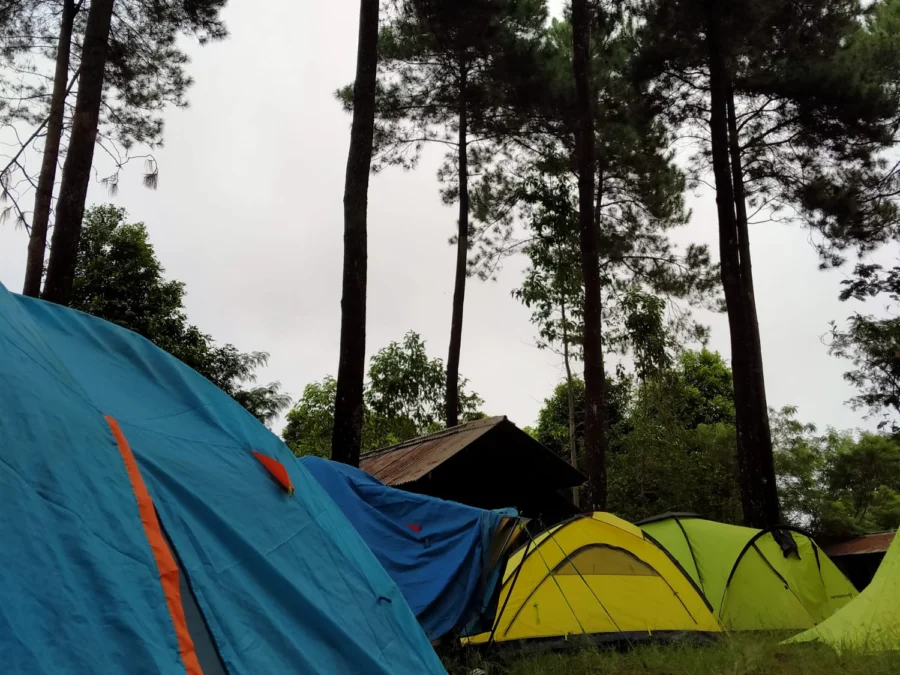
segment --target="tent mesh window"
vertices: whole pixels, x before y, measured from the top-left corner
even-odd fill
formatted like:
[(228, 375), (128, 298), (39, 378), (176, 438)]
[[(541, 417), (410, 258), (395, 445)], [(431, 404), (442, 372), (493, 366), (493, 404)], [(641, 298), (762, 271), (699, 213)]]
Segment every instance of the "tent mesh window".
[(554, 575), (577, 575), (581, 576), (594, 575), (637, 576), (660, 576), (656, 570), (642, 561), (633, 554), (621, 548), (600, 544), (593, 544), (576, 550), (554, 570)]

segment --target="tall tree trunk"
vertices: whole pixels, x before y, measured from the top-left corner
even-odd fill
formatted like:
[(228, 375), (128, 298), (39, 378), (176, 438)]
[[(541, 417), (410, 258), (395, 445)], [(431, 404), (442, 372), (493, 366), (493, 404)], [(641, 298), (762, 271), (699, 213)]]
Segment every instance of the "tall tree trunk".
[[(570, 462), (573, 467), (578, 468), (577, 453), (577, 446), (575, 434), (575, 398), (573, 386), (573, 378), (570, 361), (569, 340), (567, 322), (565, 298), (564, 294), (561, 298), (561, 312), (564, 362), (566, 374), (568, 409), (568, 439)], [(572, 501), (575, 506), (579, 507), (579, 486), (574, 486), (572, 490)]]
[(774, 479), (770, 484), (768, 476), (774, 474), (771, 465), (771, 441), (768, 440), (770, 466), (766, 468), (765, 451), (759, 446), (762, 442), (758, 406), (760, 381), (753, 374), (753, 359), (754, 343), (747, 305), (748, 294), (742, 279), (739, 230), (735, 211), (736, 199), (729, 155), (728, 110), (730, 83), (722, 33), (722, 0), (706, 0), (707, 25), (707, 42), (710, 77), (710, 118), (711, 148), (716, 190), (722, 280), (729, 322), (735, 395), (738, 463), (744, 523), (757, 527), (765, 527), (778, 523), (777, 494), (773, 504), (770, 496), (775, 490)]
[(75, 0), (63, 0), (62, 14), (60, 24), (53, 88), (47, 124), (47, 130), (41, 167), (35, 194), (33, 222), (28, 247), (25, 278), (23, 286), (23, 295), (39, 298), (41, 287), (46, 247), (46, 239), (48, 227), (64, 120), (65, 104), (69, 89), (67, 85), (70, 60), (72, 34), (76, 10)]
[(355, 466), (359, 465), (362, 440), (366, 321), (367, 256), (367, 197), (373, 147), (375, 108), (379, 0), (360, 0), (359, 32), (356, 74), (353, 95), (353, 116), (344, 190), (344, 248), (340, 350), (332, 443), (332, 459)]
[(88, 14), (84, 37), (78, 90), (70, 139), (64, 164), (43, 298), (65, 306), (70, 302), (86, 197), (90, 179), (104, 83), (104, 77), (114, 0), (93, 0)]
[(467, 98), (467, 65), (462, 64), (460, 75), (460, 86), (458, 107), (459, 125), (458, 139), (459, 199), (459, 208), (457, 250), (449, 352), (447, 362), (446, 399), (446, 411), (447, 427), (458, 425), (459, 402), (458, 383), (467, 271), (467, 260), (469, 244), (469, 204), (467, 162), (467, 141), (468, 121)]
[(748, 377), (748, 408), (752, 408), (752, 414), (746, 425), (747, 434), (756, 453), (753, 470), (758, 482), (753, 488), (755, 504), (752, 508), (759, 527), (777, 526), (780, 519), (776, 477), (767, 402), (760, 332), (755, 297), (749, 239), (748, 217), (739, 137), (738, 133), (733, 85), (729, 77), (727, 96), (729, 151), (734, 192), (740, 271), (742, 308), (746, 317), (746, 339), (752, 344), (745, 354)]
[(588, 482), (585, 492), (585, 509), (604, 510), (606, 502), (606, 476), (605, 457), (606, 447), (604, 389), (605, 383), (601, 331), (602, 305), (599, 263), (599, 233), (594, 221), (593, 202), (594, 178), (594, 136), (589, 68), (590, 58), (590, 38), (587, 0), (572, 0), (573, 70), (576, 89), (578, 127), (575, 140), (575, 149), (578, 173), (581, 262), (585, 295), (584, 306), (584, 334), (585, 424), (584, 445)]

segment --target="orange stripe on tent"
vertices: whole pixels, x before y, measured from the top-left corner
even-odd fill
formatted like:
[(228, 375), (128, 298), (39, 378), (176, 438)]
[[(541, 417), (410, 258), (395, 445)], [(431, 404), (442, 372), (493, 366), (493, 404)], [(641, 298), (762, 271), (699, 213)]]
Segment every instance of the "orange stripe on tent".
[(168, 609), (174, 626), (181, 656), (187, 675), (203, 675), (188, 628), (181, 599), (177, 565), (163, 535), (152, 500), (147, 490), (138, 466), (129, 445), (116, 420), (109, 416), (104, 416), (115, 438), (122, 457), (136, 498), (142, 524), (156, 563)]

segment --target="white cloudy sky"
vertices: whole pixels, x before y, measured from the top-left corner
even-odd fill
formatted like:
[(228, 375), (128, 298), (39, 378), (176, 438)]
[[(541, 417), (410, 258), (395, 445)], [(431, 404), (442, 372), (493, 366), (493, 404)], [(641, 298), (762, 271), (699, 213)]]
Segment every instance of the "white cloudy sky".
[[(353, 79), (358, 2), (255, 2), (232, 0), (225, 14), (232, 37), (223, 43), (193, 49), (191, 108), (167, 113), (166, 148), (156, 153), (161, 168), (158, 192), (141, 187), (139, 165), (127, 170), (115, 199), (94, 185), (88, 203), (112, 201), (127, 208), (132, 219), (144, 221), (168, 274), (187, 283), (189, 318), (205, 331), (244, 350), (266, 350), (273, 356), (263, 379), (277, 379), (296, 397), (308, 382), (336, 372), (338, 355), (343, 181), (350, 122), (333, 97), (334, 90)], [(820, 339), (831, 319), (844, 319), (854, 307), (836, 299), (842, 272), (822, 273), (804, 231), (772, 223), (754, 228), (751, 240), (770, 405), (798, 404), (801, 416), (822, 426), (853, 427), (870, 425), (843, 403), (854, 393), (842, 380), (843, 363), (829, 356)], [(412, 329), (423, 335), (433, 356), (447, 355), (455, 251), (446, 243), (456, 223), (453, 209), (441, 206), (435, 175), (438, 157), (433, 155), (411, 174), (392, 169), (372, 179), (369, 196), (369, 298), (367, 343), (370, 353)], [(523, 261), (509, 261), (496, 283), (470, 282), (467, 297), (461, 368), (492, 414), (505, 414), (520, 425), (533, 424), (542, 402), (562, 375), (558, 358), (536, 349), (528, 311), (509, 297), (520, 278)], [(22, 288), (26, 234), (8, 225), (0, 227), (0, 280), (13, 291)], [(714, 198), (708, 193), (690, 198), (694, 219), (678, 240), (715, 243)], [(715, 315), (710, 346), (729, 356), (727, 321)]]

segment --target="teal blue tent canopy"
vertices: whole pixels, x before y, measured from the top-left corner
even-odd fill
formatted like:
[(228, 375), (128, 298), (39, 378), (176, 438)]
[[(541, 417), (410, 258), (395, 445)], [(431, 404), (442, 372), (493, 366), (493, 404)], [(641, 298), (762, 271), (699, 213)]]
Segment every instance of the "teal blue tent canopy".
[(3, 673), (250, 675), (297, 673), (424, 674), (445, 672), (403, 596), (341, 511), (283, 443), (229, 397), (191, 369), (133, 333), (79, 312), (10, 293), (0, 285), (0, 646)]

